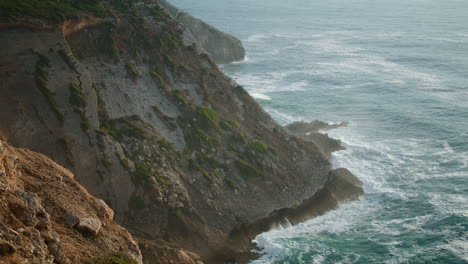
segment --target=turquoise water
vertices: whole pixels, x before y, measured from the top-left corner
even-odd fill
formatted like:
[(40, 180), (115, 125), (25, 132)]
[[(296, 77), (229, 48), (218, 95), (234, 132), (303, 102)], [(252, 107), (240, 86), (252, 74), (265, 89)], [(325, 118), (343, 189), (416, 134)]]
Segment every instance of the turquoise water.
[(253, 263), (468, 263), (468, 1), (442, 0), (292, 0), (229, 0), (173, 0), (174, 4), (218, 27), (239, 37), (247, 49), (247, 59), (242, 62), (222, 66), (222, 70), (246, 88), (281, 125), (298, 120), (308, 121), (317, 119), (329, 122), (350, 121), (349, 127), (328, 132), (334, 137), (342, 140), (347, 150), (335, 153), (332, 159), (334, 167), (347, 167), (364, 182), (366, 194), (358, 201), (342, 205), (336, 210), (293, 227), (286, 227), (259, 235), (256, 241), (265, 254)]

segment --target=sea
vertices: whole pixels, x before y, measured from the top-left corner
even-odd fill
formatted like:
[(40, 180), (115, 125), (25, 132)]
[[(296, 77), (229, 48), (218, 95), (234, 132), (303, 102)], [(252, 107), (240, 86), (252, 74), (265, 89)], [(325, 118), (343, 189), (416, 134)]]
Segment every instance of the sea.
[(212, 25), (241, 39), (245, 47), (247, 56), (245, 60), (221, 66), (222, 71), (242, 85), (277, 122), (284, 125), (296, 121), (322, 120), (331, 123), (349, 121), (349, 126), (326, 132), (331, 136), (341, 140), (346, 150), (334, 153), (331, 161), (334, 167), (346, 167), (364, 182), (365, 193), (359, 200), (343, 204), (337, 209), (295, 226), (286, 226), (258, 235), (255, 239), (262, 256), (250, 264), (283, 263), (294, 264), (337, 263), (468, 263), (468, 0), (185, 0), (170, 0), (172, 4)]

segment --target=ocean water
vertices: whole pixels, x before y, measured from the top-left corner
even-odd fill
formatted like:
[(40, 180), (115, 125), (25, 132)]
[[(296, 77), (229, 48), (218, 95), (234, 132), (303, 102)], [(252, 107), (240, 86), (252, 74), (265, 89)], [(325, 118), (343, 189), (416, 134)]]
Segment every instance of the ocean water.
[(332, 161), (334, 167), (346, 167), (363, 181), (366, 193), (357, 201), (341, 205), (338, 209), (293, 227), (285, 227), (262, 234), (255, 239), (265, 255), (251, 264), (273, 263), (468, 263), (468, 0), (203, 0), (172, 0), (173, 4), (213, 25), (238, 37), (243, 41), (247, 52), (247, 60), (222, 66), (222, 70), (247, 89), (279, 123), (285, 124), (298, 120), (310, 121), (316, 119), (329, 122), (350, 121), (350, 126), (328, 132), (331, 136), (341, 139), (347, 150), (334, 153)]

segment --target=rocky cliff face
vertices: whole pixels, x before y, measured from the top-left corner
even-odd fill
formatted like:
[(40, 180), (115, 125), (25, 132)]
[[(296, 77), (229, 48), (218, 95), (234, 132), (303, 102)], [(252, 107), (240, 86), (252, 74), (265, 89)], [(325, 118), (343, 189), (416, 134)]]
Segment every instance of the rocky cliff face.
[(118, 252), (125, 252), (134, 263), (142, 263), (142, 256), (136, 243), (128, 232), (113, 221), (113, 212), (104, 201), (93, 197), (75, 181), (73, 174), (43, 155), (24, 149), (17, 149), (0, 140), (0, 263), (56, 263), (60, 264), (77, 263), (99, 256), (114, 254)]
[(219, 30), (197, 18), (194, 17), (187, 13), (181, 11), (169, 3), (165, 0), (157, 0), (157, 2), (171, 14), (174, 19), (182, 24), (185, 28), (183, 34), (184, 41), (195, 43), (203, 50), (217, 63), (224, 64), (236, 61), (242, 61), (245, 57), (245, 51), (240, 40), (233, 36)]
[[(78, 181), (92, 194), (103, 199), (116, 213), (115, 220), (140, 239), (145, 263), (164, 262), (169, 259), (190, 263), (198, 261), (196, 253), (207, 263), (221, 263), (227, 260), (241, 259), (242, 254), (250, 255), (247, 243), (253, 236), (271, 226), (282, 217), (288, 217), (287, 208), (296, 208), (294, 215), (304, 218), (312, 208), (301, 204), (320, 204), (316, 197), (330, 183), (331, 167), (326, 155), (310, 140), (297, 137), (273, 121), (248, 94), (245, 90), (220, 72), (211, 58), (186, 38), (187, 30), (169, 12), (154, 1), (123, 1), (101, 1), (99, 6), (82, 6), (80, 2), (72, 1), (63, 18), (57, 22), (38, 14), (19, 18), (13, 10), (0, 27), (0, 78), (0, 128), (13, 144), (45, 154), (72, 171)], [(352, 180), (344, 180), (332, 193), (338, 193), (350, 183), (357, 188), (347, 188), (357, 193), (363, 190)], [(67, 12), (73, 8), (79, 10), (71, 16)]]

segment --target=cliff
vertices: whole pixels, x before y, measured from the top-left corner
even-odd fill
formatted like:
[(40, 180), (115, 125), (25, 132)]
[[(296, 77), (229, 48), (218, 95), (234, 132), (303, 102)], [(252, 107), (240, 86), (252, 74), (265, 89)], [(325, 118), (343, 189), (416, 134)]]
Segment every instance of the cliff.
[(219, 30), (197, 18), (194, 17), (187, 13), (181, 11), (169, 3), (165, 0), (157, 0), (158, 3), (170, 13), (175, 20), (182, 24), (186, 28), (183, 33), (183, 39), (190, 42), (197, 43), (201, 49), (205, 51), (216, 63), (224, 64), (236, 61), (242, 61), (245, 57), (245, 50), (240, 40), (233, 36)]
[(24, 149), (16, 149), (0, 139), (0, 263), (53, 263), (64, 264), (90, 260), (95, 257), (119, 254), (125, 259), (125, 253), (133, 263), (142, 263), (142, 256), (136, 243), (127, 231), (113, 221), (113, 210), (108, 207), (104, 201), (93, 197), (81, 186), (75, 180), (73, 174), (43, 155)]
[[(0, 127), (12, 144), (45, 154), (74, 173), (77, 181), (92, 194), (104, 200), (115, 212), (115, 220), (140, 239), (144, 263), (163, 263), (170, 260), (180, 263), (196, 261), (199, 255), (205, 263), (221, 263), (227, 260), (241, 260), (251, 255), (247, 244), (253, 236), (275, 224), (282, 217), (288, 217), (291, 208), (298, 219), (305, 219), (312, 207), (303, 204), (320, 204), (319, 191), (334, 188), (333, 193), (339, 193), (349, 185), (354, 195), (332, 195), (336, 202), (349, 199), (362, 192), (357, 180), (342, 180), (336, 189), (330, 185), (333, 173), (326, 154), (313, 141), (298, 137), (276, 123), (248, 94), (244, 89), (219, 71), (215, 62), (194, 43), (186, 40), (187, 29), (155, 1), (65, 1), (63, 6), (50, 6), (44, 2), (29, 1), (40, 5), (31, 10), (20, 7), (2, 6), (3, 20), (0, 29), (0, 79)], [(55, 7), (57, 16), (44, 11)], [(320, 212), (334, 207), (326, 204)]]

